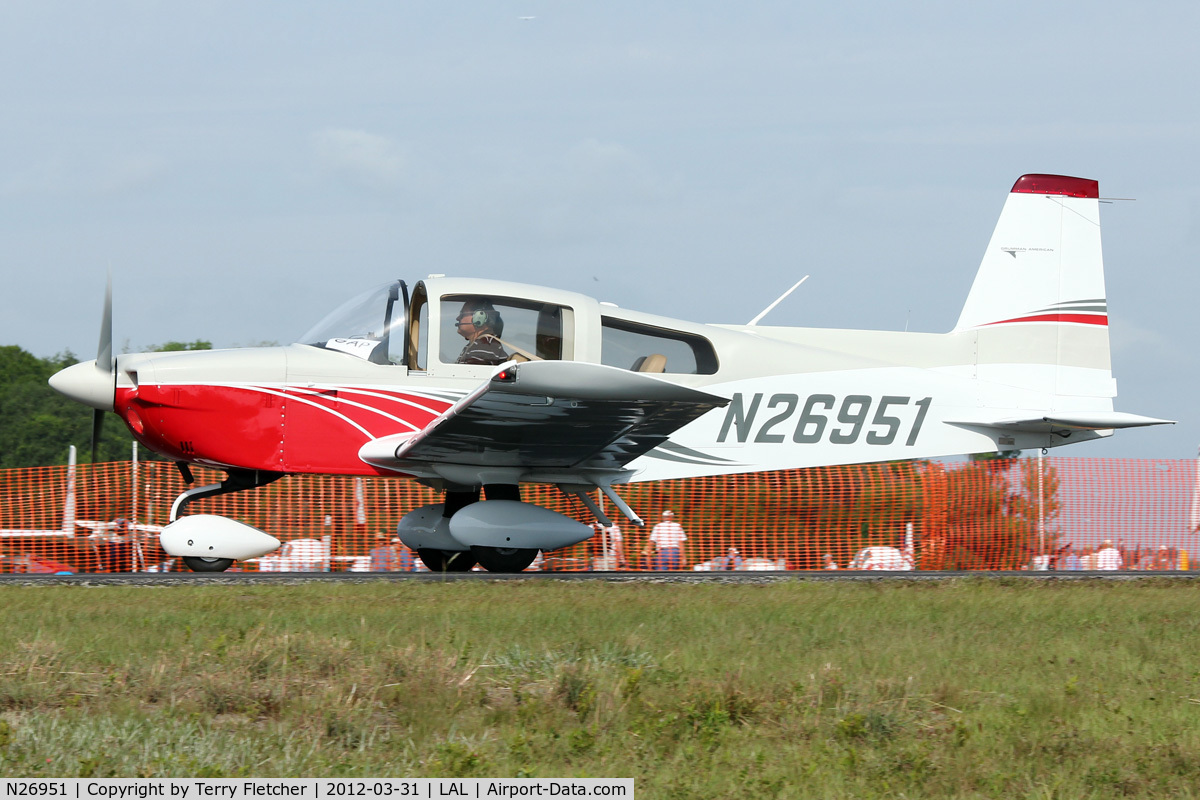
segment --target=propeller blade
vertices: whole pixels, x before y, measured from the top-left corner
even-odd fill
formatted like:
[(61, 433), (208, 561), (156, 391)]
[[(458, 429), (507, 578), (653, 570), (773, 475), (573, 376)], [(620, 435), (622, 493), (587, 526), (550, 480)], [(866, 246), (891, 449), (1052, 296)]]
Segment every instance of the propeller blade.
[(93, 411), (92, 422), (91, 445), (91, 463), (96, 463), (98, 458), (98, 453), (103, 424), (105, 413), (103, 410), (97, 409)]
[(95, 409), (92, 420), (91, 459), (94, 464), (98, 456), (104, 411), (114, 411), (116, 390), (117, 366), (112, 350), (112, 280), (110, 272), (108, 277), (96, 360), (92, 362), (80, 362), (60, 370), (49, 378), (49, 383), (52, 388), (71, 399)]
[[(115, 364), (112, 353), (112, 276), (110, 271), (107, 277), (105, 296), (96, 361), (96, 369), (106, 375), (112, 376), (113, 390), (115, 397)], [(93, 410), (91, 438), (91, 463), (97, 463), (100, 441), (102, 433), (105, 411), (101, 409)]]
[(114, 366), (112, 356), (112, 278), (110, 273), (108, 277), (100, 333), (100, 337), (96, 361), (97, 368), (110, 373), (114, 371)]

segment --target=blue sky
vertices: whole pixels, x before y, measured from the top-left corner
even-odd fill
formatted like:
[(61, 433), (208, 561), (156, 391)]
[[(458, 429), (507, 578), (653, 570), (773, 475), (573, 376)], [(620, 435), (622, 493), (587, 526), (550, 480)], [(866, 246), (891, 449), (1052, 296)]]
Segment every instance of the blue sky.
[(1174, 428), (1126, 432), (1055, 454), (1157, 458), (1191, 458), (1199, 441), (1194, 262), (1200, 233), (1200, 89), (1193, 42), (1200, 6), (1184, 3), (877, 4), (552, 2), (548, 0), (443, 3), (16, 2), (0, 7), (0, 58), (4, 124), (0, 126), (0, 252), (7, 284), (0, 306), (0, 344), (17, 344), (38, 355), (94, 354), (105, 275), (113, 270), (117, 349), (135, 350), (167, 340), (209, 339), (219, 347), (292, 340), (347, 296), (396, 276), (413, 281), (431, 272), (497, 277), (573, 289), (628, 307), (706, 322), (745, 322), (805, 273), (810, 280), (766, 319), (773, 324), (942, 331), (952, 328), (1009, 187), (1024, 172), (1052, 172), (1096, 178), (1105, 197), (1126, 198), (1102, 210), (1118, 410), (1181, 420)]

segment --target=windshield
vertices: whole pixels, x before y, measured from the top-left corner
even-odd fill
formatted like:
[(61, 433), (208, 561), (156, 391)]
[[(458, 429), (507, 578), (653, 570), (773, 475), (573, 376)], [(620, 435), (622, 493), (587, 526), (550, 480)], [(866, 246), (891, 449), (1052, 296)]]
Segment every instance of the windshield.
[(403, 327), (407, 290), (402, 281), (395, 281), (374, 288), (351, 299), (325, 317), (299, 339), (300, 343), (342, 352), (380, 364), (403, 363)]

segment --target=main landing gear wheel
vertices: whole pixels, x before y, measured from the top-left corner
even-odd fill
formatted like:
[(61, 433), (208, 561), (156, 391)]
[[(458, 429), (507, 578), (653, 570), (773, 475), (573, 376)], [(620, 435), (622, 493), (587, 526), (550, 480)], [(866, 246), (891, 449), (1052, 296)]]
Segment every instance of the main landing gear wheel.
[(218, 558), (190, 557), (185, 556), (182, 559), (185, 564), (191, 571), (204, 573), (221, 572), (225, 571), (233, 565), (234, 559)]
[(431, 572), (469, 572), (476, 563), (476, 558), (473, 553), (466, 551), (447, 551), (435, 549), (424, 548), (416, 550), (418, 555)]
[(484, 547), (486, 546), (472, 546), (471, 551), (473, 555), (482, 566), (489, 572), (502, 573), (519, 573), (526, 569), (538, 556), (539, 549)]

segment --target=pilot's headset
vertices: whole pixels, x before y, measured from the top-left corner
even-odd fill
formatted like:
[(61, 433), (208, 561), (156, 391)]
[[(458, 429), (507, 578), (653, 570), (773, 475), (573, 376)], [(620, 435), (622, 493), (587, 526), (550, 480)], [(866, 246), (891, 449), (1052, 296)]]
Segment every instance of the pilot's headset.
[(495, 332), (497, 336), (502, 335), (503, 327), (503, 321), (498, 311), (494, 308), (490, 302), (485, 300), (480, 303), (478, 308), (472, 312), (471, 323), (477, 329), (484, 328), (488, 328)]

